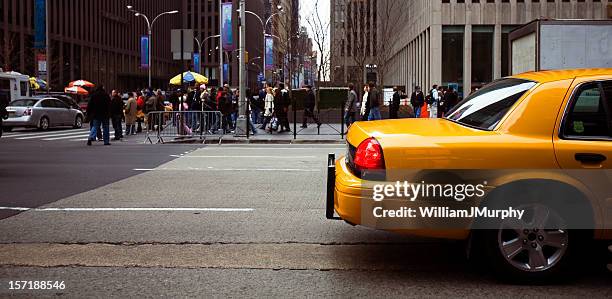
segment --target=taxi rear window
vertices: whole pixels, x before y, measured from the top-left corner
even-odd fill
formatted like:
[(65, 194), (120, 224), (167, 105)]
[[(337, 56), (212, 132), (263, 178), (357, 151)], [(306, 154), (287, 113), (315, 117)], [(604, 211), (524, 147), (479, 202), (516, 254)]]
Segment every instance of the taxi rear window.
[(506, 78), (494, 82), (486, 86), (468, 97), (455, 106), (448, 114), (447, 119), (462, 124), (472, 127), (485, 130), (493, 130), (508, 112), (513, 105), (528, 91), (534, 87), (537, 83), (532, 81), (512, 78)]

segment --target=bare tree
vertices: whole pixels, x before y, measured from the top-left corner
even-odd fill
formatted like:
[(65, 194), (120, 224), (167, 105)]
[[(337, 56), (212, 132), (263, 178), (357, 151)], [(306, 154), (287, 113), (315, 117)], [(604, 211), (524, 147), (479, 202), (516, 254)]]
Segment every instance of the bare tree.
[(19, 55), (18, 50), (18, 34), (9, 31), (7, 36), (4, 36), (4, 38), (0, 39), (0, 64), (5, 71), (17, 69)]
[[(365, 83), (365, 68), (371, 58), (372, 50), (369, 41), (371, 32), (368, 32), (368, 28), (365, 3), (362, 1), (344, 0), (340, 5), (340, 12), (344, 21), (344, 25), (338, 34), (342, 37), (343, 45), (333, 45), (340, 48), (339, 50), (344, 52), (340, 56), (348, 57), (353, 61), (355, 70), (358, 75), (357, 80), (348, 80), (357, 83)], [(348, 73), (354, 73), (350, 69)], [(339, 49), (333, 49), (335, 52)]]
[(381, 85), (385, 82), (385, 76), (387, 69), (389, 60), (398, 42), (402, 25), (401, 21), (405, 10), (401, 6), (401, 0), (378, 0), (378, 18), (378, 28), (377, 53), (374, 57), (378, 68), (378, 78)]
[(330, 70), (330, 63), (331, 49), (329, 48), (330, 38), (329, 39), (330, 22), (322, 19), (319, 10), (319, 0), (314, 0), (314, 10), (306, 19), (307, 24), (310, 29), (315, 46), (319, 53), (319, 59), (317, 71), (317, 77), (319, 81), (324, 81), (329, 78)]

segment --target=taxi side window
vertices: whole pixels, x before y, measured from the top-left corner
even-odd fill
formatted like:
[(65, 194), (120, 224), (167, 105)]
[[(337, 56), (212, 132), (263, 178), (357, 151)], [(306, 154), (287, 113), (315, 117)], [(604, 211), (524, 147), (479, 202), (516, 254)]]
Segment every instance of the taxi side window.
[(612, 125), (610, 119), (609, 106), (607, 102), (604, 90), (601, 83), (589, 83), (582, 86), (575, 95), (567, 115), (564, 125), (564, 130), (563, 135), (567, 138), (611, 138), (610, 125)]

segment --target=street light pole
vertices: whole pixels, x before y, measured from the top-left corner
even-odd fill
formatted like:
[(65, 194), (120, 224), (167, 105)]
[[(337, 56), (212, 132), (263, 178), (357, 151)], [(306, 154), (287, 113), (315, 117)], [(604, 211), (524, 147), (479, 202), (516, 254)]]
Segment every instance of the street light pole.
[[(262, 18), (258, 15), (255, 13), (251, 11), (244, 11), (244, 13), (247, 13), (256, 17), (257, 19), (261, 24), (263, 28), (263, 51), (262, 53), (263, 59), (262, 59), (264, 79), (266, 79), (266, 58), (267, 60), (266, 53), (266, 46), (267, 48), (266, 38), (269, 36), (276, 37), (273, 35), (269, 35), (266, 33), (268, 25), (273, 18), (275, 16), (279, 15), (284, 12), (283, 11), (283, 7), (279, 5), (277, 8), (279, 12), (273, 14), (264, 22)], [(238, 10), (242, 15), (242, 8)]]
[(206, 38), (200, 42), (198, 38), (196, 37), (194, 37), (195, 40), (198, 46), (198, 52), (200, 56), (199, 67), (199, 69), (201, 73), (202, 59), (203, 59), (202, 52), (202, 48), (203, 46), (206, 42), (207, 41), (212, 38), (218, 38), (221, 36), (219, 35), (214, 35)]
[(127, 8), (129, 12), (134, 12), (136, 17), (143, 17), (145, 20), (147, 25), (148, 47), (148, 86), (151, 90), (152, 86), (152, 46), (152, 30), (155, 23), (161, 16), (166, 15), (172, 14), (176, 14), (179, 12), (176, 10), (163, 12), (158, 15), (154, 18), (152, 22), (150, 20), (145, 14), (141, 13), (133, 8), (134, 7), (128, 4)]
[(247, 136), (248, 124), (246, 117), (246, 112), (247, 110), (245, 97), (246, 95), (246, 79), (245, 46), (246, 41), (245, 14), (245, 0), (240, 0), (240, 25), (240, 34), (239, 71), (239, 89), (240, 93), (239, 102), (239, 111), (238, 118), (236, 122), (236, 126), (235, 133), (236, 136)]

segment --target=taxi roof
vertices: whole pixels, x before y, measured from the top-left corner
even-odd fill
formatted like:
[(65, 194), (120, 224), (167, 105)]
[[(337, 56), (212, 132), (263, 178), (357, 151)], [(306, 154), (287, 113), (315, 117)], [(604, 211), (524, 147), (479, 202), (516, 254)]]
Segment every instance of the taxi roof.
[(554, 70), (534, 72), (530, 72), (512, 76), (513, 78), (517, 78), (535, 81), (540, 83), (544, 83), (557, 81), (577, 78), (578, 77), (583, 77), (598, 76), (607, 75), (612, 76), (612, 68), (601, 68), (597, 69), (583, 69), (561, 70)]

